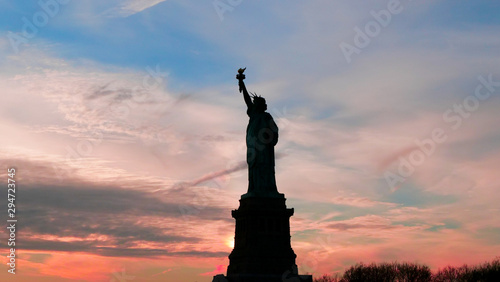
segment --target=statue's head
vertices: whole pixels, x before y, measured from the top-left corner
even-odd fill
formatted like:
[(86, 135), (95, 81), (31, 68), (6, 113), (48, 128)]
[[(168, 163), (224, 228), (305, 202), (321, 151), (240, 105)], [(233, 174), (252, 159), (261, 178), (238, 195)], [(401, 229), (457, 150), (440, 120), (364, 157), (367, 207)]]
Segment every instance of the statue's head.
[(257, 112), (264, 112), (267, 110), (267, 106), (265, 98), (258, 96), (254, 94), (252, 98), (253, 98), (253, 104), (255, 105)]

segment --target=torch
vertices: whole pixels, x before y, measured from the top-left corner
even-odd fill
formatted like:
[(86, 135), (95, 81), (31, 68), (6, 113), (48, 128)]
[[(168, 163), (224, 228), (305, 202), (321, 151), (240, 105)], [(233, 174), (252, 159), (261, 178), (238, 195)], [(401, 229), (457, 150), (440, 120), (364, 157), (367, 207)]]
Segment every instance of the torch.
[(241, 93), (243, 89), (242, 86), (243, 88), (243, 80), (245, 79), (245, 75), (244, 72), (246, 68), (245, 66), (245, 68), (241, 68), (238, 70), (238, 74), (236, 75), (236, 79), (238, 79), (239, 83), (239, 92)]

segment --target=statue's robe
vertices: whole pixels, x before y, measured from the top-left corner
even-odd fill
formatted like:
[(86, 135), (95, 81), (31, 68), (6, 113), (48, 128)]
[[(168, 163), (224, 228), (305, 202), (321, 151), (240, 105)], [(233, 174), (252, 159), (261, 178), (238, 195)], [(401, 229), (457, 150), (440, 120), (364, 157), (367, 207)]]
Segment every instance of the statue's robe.
[(246, 133), (247, 154), (247, 158), (249, 177), (248, 193), (258, 195), (266, 195), (278, 193), (275, 178), (275, 162), (274, 147), (278, 141), (278, 128), (272, 117), (268, 112), (257, 112), (254, 105), (247, 110), (247, 113), (250, 118)]

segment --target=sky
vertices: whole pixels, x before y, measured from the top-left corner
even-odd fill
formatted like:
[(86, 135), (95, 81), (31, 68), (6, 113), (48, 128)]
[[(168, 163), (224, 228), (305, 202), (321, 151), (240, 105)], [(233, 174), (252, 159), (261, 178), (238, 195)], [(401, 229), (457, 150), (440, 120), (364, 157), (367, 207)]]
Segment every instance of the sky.
[[(8, 205), (7, 185), (9, 177), (16, 181), (15, 275), (8, 272), (10, 230), (1, 228), (0, 244), (4, 260), (0, 280), (22, 281), (211, 281), (213, 275), (226, 272), (235, 229), (231, 211), (238, 208), (240, 196), (247, 191), (245, 131), (249, 118), (235, 78), (237, 68), (246, 67), (246, 88), (264, 97), (281, 133), (276, 149), (276, 175), (278, 191), (285, 194), (287, 207), (296, 209), (291, 221), (292, 245), (300, 272), (315, 275), (340, 273), (355, 263), (403, 261), (426, 264), (434, 271), (447, 265), (478, 264), (500, 256), (500, 181), (498, 171), (500, 164), (500, 71), (500, 3), (493, 1), (351, 1), (145, 0), (75, 1), (70, 0), (0, 1), (0, 6), (0, 131), (0, 176), (4, 189), (0, 196), (4, 211)], [(7, 227), (8, 212), (3, 211), (0, 218)], [(7, 175), (10, 168), (16, 169), (13, 176)]]

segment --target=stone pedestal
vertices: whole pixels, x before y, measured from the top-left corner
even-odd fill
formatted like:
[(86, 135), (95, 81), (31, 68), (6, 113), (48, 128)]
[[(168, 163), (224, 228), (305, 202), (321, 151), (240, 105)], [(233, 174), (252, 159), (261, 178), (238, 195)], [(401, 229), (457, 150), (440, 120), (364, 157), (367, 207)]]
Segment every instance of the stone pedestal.
[(232, 216), (236, 221), (234, 248), (229, 257), (229, 264), (226, 276), (221, 275), (215, 276), (213, 281), (230, 282), (253, 282), (312, 281), (312, 276), (297, 275), (296, 255), (291, 247), (291, 241), (289, 220), (295, 209), (286, 207), (284, 195), (278, 193), (272, 196), (262, 197), (245, 194), (240, 200), (240, 207), (232, 212)]

